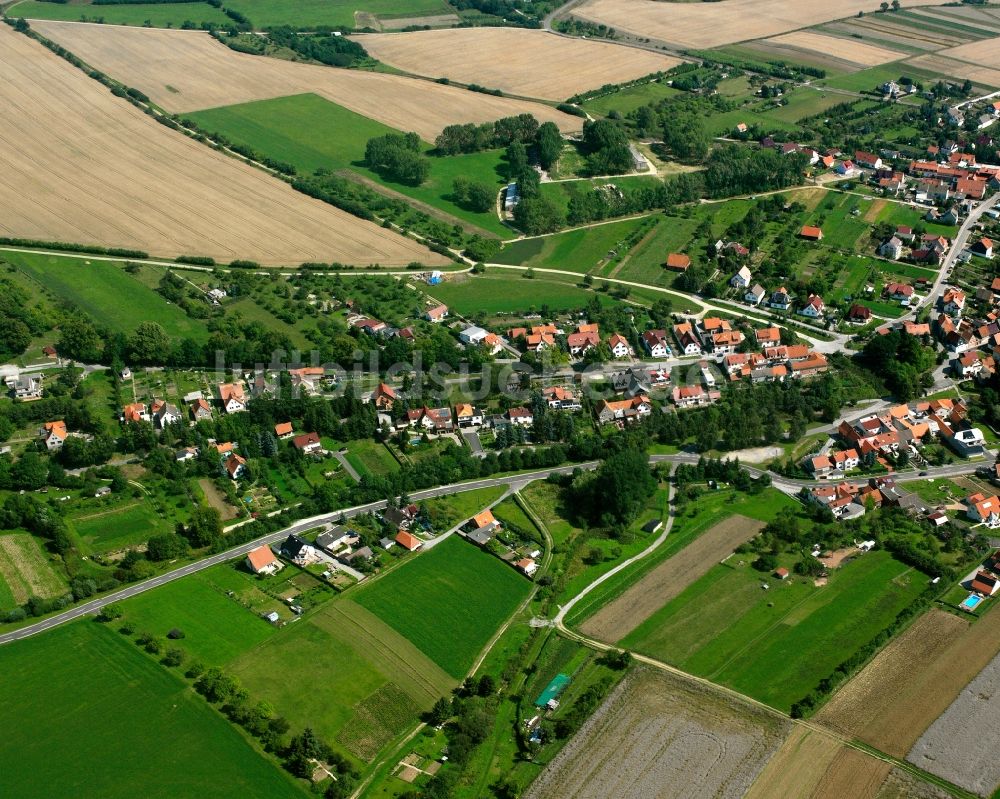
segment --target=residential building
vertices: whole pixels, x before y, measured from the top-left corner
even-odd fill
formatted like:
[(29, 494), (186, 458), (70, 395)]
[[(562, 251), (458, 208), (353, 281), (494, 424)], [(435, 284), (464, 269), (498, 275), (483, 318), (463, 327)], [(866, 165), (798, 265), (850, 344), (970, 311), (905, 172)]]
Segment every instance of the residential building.
[(483, 342), (489, 333), (481, 327), (472, 325), (459, 332), (459, 340), (464, 344), (472, 346), (476, 346)]
[(446, 305), (441, 304), (428, 309), (424, 314), (424, 319), (430, 322), (437, 323), (447, 318), (449, 311)]
[(902, 257), (903, 249), (903, 241), (896, 236), (893, 236), (882, 244), (879, 249), (879, 255), (892, 260), (897, 260)]
[(909, 305), (914, 297), (915, 291), (913, 286), (901, 283), (888, 283), (883, 290), (883, 297), (899, 302), (903, 305)]
[(297, 535), (291, 533), (281, 545), (279, 549), (280, 555), (285, 558), (300, 566), (305, 566), (316, 561), (318, 558), (317, 551), (315, 547)]
[(484, 414), (482, 410), (475, 408), (472, 404), (464, 403), (455, 405), (455, 418), (460, 428), (475, 427), (481, 426), (484, 421)]
[(746, 289), (750, 286), (752, 278), (752, 273), (746, 266), (742, 266), (730, 280), (730, 285), (738, 289)]
[(784, 311), (791, 307), (791, 297), (786, 288), (782, 287), (772, 293), (769, 302), (771, 308)]
[(598, 403), (596, 410), (597, 420), (602, 425), (614, 422), (621, 423), (631, 423), (647, 416), (652, 412), (652, 404), (649, 398), (643, 394), (631, 398), (619, 400), (603, 400)]
[(823, 317), (825, 310), (825, 304), (819, 295), (811, 294), (803, 308), (798, 312), (802, 315), (814, 319), (819, 319)]
[(276, 437), (281, 440), (291, 438), (294, 432), (293, 426), (291, 422), (286, 422), (282, 423), (279, 423), (274, 426), (274, 432)]
[(235, 481), (242, 477), (246, 469), (246, 460), (241, 456), (234, 452), (230, 452), (223, 461), (223, 467), (226, 473), (231, 479)]
[(692, 323), (686, 322), (674, 326), (673, 333), (678, 342), (681, 352), (685, 355), (698, 355), (702, 354), (702, 347), (698, 337), (695, 335)]
[(43, 440), (48, 451), (55, 451), (60, 449), (68, 437), (68, 433), (65, 421), (59, 420), (45, 423), (40, 431), (40, 435)]
[(967, 507), (966, 515), (972, 521), (978, 524), (983, 524), (991, 528), (1000, 526), (1000, 499), (995, 495), (988, 497), (978, 492), (970, 495), (964, 501)]
[(708, 390), (699, 384), (694, 386), (683, 386), (675, 387), (672, 393), (672, 400), (678, 408), (685, 408), (711, 404), (721, 398), (721, 392), (713, 390)]
[(585, 332), (576, 332), (568, 335), (566, 340), (570, 355), (576, 357), (582, 356), (599, 346), (600, 342), (599, 333), (595, 332), (587, 331)]
[(150, 417), (145, 403), (137, 402), (128, 404), (123, 407), (122, 413), (120, 419), (124, 423), (150, 422)]
[(413, 534), (404, 530), (400, 530), (394, 538), (395, 542), (408, 551), (412, 552), (418, 550), (423, 547), (423, 542)]
[(781, 336), (779, 327), (769, 327), (754, 331), (757, 344), (759, 348), (775, 347), (781, 344)]
[(672, 253), (666, 258), (665, 267), (673, 271), (684, 272), (691, 266), (691, 259), (687, 254)]
[(760, 304), (766, 294), (765, 289), (760, 284), (756, 284), (744, 294), (744, 301), (752, 306), (756, 306)]
[(303, 454), (310, 455), (318, 453), (322, 451), (323, 447), (320, 437), (316, 431), (296, 436), (292, 439), (292, 444), (294, 448)]
[(276, 557), (270, 547), (266, 545), (261, 545), (247, 553), (245, 563), (248, 569), (253, 573), (259, 575), (271, 575), (281, 570), (284, 564)]
[(391, 410), (394, 404), (398, 399), (397, 392), (384, 382), (380, 382), (376, 388), (372, 396), (372, 403), (380, 410)]
[(453, 425), (450, 407), (431, 408), (424, 406), (423, 408), (407, 410), (407, 423), (409, 427), (419, 427), (432, 432), (448, 432), (453, 429)]
[(536, 573), (538, 566), (534, 559), (528, 558), (524, 558), (517, 561), (516, 568), (529, 577), (531, 577)]
[(212, 411), (211, 404), (203, 398), (199, 397), (191, 402), (189, 406), (190, 413), (195, 422), (203, 420), (210, 420), (212, 417)]
[(942, 309), (944, 313), (949, 315), (954, 318), (959, 318), (962, 314), (964, 310), (966, 299), (966, 295), (961, 291), (954, 288), (949, 288), (942, 297)]
[(40, 374), (19, 374), (6, 377), (5, 384), (11, 395), (15, 399), (25, 401), (38, 399), (42, 397), (43, 393), (43, 376)]
[(635, 353), (625, 337), (620, 334), (616, 333), (609, 338), (608, 343), (610, 349), (613, 356), (618, 359), (632, 357)]
[(872, 312), (869, 307), (856, 303), (851, 305), (846, 316), (847, 321), (858, 324), (864, 324), (870, 321), (872, 317)]
[(799, 234), (801, 238), (813, 241), (820, 241), (823, 237), (823, 233), (821, 227), (811, 226), (802, 226)]
[(180, 412), (176, 406), (161, 399), (153, 399), (150, 409), (152, 421), (157, 428), (162, 430), (168, 425), (180, 422), (181, 418)]
[(648, 330), (643, 333), (642, 338), (643, 345), (650, 356), (656, 358), (662, 358), (670, 356), (671, 350), (667, 342), (667, 334), (665, 330), (655, 329), (657, 330)]
[(575, 393), (568, 389), (560, 386), (552, 386), (543, 389), (541, 393), (550, 408), (562, 410), (579, 410), (582, 406)]
[(993, 243), (991, 239), (984, 237), (970, 247), (973, 254), (989, 259), (993, 258)]
[(241, 383), (223, 383), (218, 385), (218, 392), (221, 403), (225, 413), (232, 413), (241, 412), (246, 410), (246, 399), (243, 387)]
[(533, 412), (526, 407), (521, 406), (508, 409), (506, 417), (512, 425), (518, 425), (522, 427), (529, 427), (534, 424)]

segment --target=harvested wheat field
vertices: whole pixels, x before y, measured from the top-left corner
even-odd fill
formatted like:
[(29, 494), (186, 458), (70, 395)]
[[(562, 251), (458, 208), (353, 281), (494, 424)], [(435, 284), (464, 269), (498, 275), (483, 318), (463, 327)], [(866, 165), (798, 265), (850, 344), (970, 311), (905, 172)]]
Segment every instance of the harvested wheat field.
[(766, 40), (764, 44), (775, 44), (793, 47), (812, 53), (822, 54), (834, 54), (839, 58), (862, 67), (874, 66), (901, 59), (905, 54), (888, 48), (809, 31), (797, 31)]
[[(1000, 43), (1000, 39), (993, 39), (943, 51), (937, 54), (919, 56), (904, 62), (915, 68), (934, 73), (953, 79), (968, 79), (982, 87), (991, 88), (1000, 87), (1000, 68), (992, 68), (945, 56), (946, 53), (953, 53), (966, 47), (973, 47), (988, 43)], [(995, 67), (1000, 62), (993, 62)]]
[(779, 749), (769, 761), (746, 795), (746, 799), (773, 799), (773, 797), (802, 798), (810, 797), (828, 768), (842, 748), (842, 744), (833, 736), (797, 724)]
[(988, 613), (974, 625), (949, 613), (933, 608), (911, 625), (901, 636), (891, 643), (837, 693), (817, 715), (816, 720), (899, 758), (904, 758), (921, 735), (951, 704), (966, 686), (993, 658), (1000, 649), (1000, 614)]
[(450, 30), (439, 30), (389, 34), (362, 35), (356, 39), (374, 57), (404, 71), (435, 78), (445, 77), (465, 83), (474, 83), (518, 95), (558, 100), (611, 83), (627, 82), (654, 72), (667, 70), (681, 62), (677, 59), (634, 48), (593, 40), (573, 39), (538, 30), (481, 27)]
[(527, 799), (606, 799), (610, 797), (673, 799), (734, 799), (743, 796), (781, 742), (789, 726), (782, 718), (689, 679), (640, 667), (626, 677), (542, 773), (525, 795)]
[(843, 747), (829, 765), (811, 796), (812, 799), (842, 799), (847, 796), (856, 799), (874, 799), (888, 775), (891, 768), (890, 764), (853, 748)]
[(1000, 64), (1000, 36), (969, 43), (940, 52), (939, 55), (980, 66), (998, 68)]
[(157, 256), (202, 255), (225, 261), (241, 257), (272, 265), (314, 261), (365, 264), (403, 265), (415, 261), (439, 264), (446, 262), (419, 244), (294, 191), (290, 186), (160, 125), (33, 40), (0, 25), (0, 107), (7, 112), (0, 136), (0, 235), (145, 250)]
[(56, 22), (31, 22), (34, 29), (73, 52), (90, 65), (147, 94), (156, 103), (169, 111), (179, 113), (311, 92), (355, 112), (396, 128), (415, 132), (430, 142), (449, 124), (470, 122), (481, 123), (521, 113), (532, 113), (541, 121), (554, 121), (564, 131), (580, 130), (583, 120), (541, 104), (482, 94), (423, 80), (388, 74), (335, 68), (238, 53), (202, 32)]
[(951, 794), (936, 786), (922, 781), (901, 769), (893, 767), (878, 793), (875, 799), (950, 799)]
[(983, 797), (991, 797), (1000, 785), (1000, 759), (996, 756), (1000, 748), (1000, 725), (996, 724), (1000, 711), (1000, 655), (998, 655), (966, 686), (952, 704), (924, 733), (916, 743), (907, 758), (913, 764)]
[(619, 641), (638, 627), (654, 613), (681, 593), (737, 547), (754, 536), (764, 527), (766, 523), (739, 515), (734, 515), (713, 526), (677, 553), (662, 563), (580, 625), (581, 632), (591, 637), (610, 642)]
[[(837, 19), (855, 16), (858, 11), (873, 11), (871, 0), (839, 0), (833, 3), (822, 0), (798, 0), (794, 3), (783, 0), (725, 0), (713, 3), (668, 3), (651, 0), (588, 0), (571, 11), (572, 16), (613, 27), (640, 37), (649, 37), (683, 48), (709, 48), (753, 39), (773, 36)], [(906, 3), (907, 7), (934, 4), (919, 1)]]

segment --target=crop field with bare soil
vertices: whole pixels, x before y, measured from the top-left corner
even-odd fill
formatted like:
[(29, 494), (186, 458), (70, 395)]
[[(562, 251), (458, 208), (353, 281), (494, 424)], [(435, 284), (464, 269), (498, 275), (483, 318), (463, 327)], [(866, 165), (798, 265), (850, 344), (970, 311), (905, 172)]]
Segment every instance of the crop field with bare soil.
[(735, 514), (712, 527), (675, 555), (662, 563), (582, 624), (581, 629), (586, 635), (609, 642), (618, 641), (633, 631), (663, 606), (695, 582), (718, 562), (733, 552), (737, 546), (753, 537), (765, 526), (763, 522)]
[(776, 44), (821, 54), (835, 54), (838, 58), (851, 62), (860, 68), (878, 65), (903, 58), (905, 54), (894, 50), (854, 40), (843, 39), (811, 31), (796, 31), (763, 41), (764, 45)]
[(964, 688), (958, 697), (938, 719), (927, 729), (914, 746), (906, 759), (923, 769), (946, 779), (983, 797), (991, 797), (1000, 785), (1000, 759), (996, 756), (1000, 748), (1000, 726), (996, 722), (1000, 707), (1000, 655), (998, 655)]
[(597, 88), (609, 83), (622, 83), (654, 72), (667, 70), (679, 63), (677, 59), (643, 50), (594, 40), (573, 39), (538, 30), (482, 27), (472, 28), (358, 36), (357, 41), (374, 57), (404, 71), (435, 78), (445, 77), (465, 83), (473, 83), (523, 96), (562, 100), (580, 92)]
[[(931, 55), (923, 55), (909, 60), (905, 63), (922, 70), (934, 72), (953, 79), (968, 79), (981, 86), (991, 88), (1000, 87), (1000, 69), (947, 56), (966, 47), (976, 47), (981, 44), (993, 43), (995, 49), (1000, 50), (1000, 39), (994, 39), (972, 45), (967, 45), (940, 53)], [(991, 63), (995, 67), (1000, 62), (995, 61)]]
[(401, 265), (414, 261), (442, 264), (445, 260), (415, 242), (298, 193), (282, 182), (160, 125), (36, 42), (0, 25), (0, 106), (8, 111), (0, 137), (0, 235), (145, 250), (157, 256), (202, 255), (225, 261), (244, 257), (265, 264), (296, 264), (306, 261)]
[(391, 74), (343, 69), (293, 62), (235, 52), (203, 32), (53, 22), (32, 22), (35, 30), (63, 46), (92, 66), (145, 93), (166, 110), (179, 113), (311, 92), (362, 115), (405, 131), (414, 131), (427, 141), (433, 141), (443, 128), (452, 123), (481, 123), (521, 113), (533, 113), (541, 122), (554, 121), (564, 131), (580, 130), (583, 120), (541, 104), (471, 92), (461, 88)]
[(617, 687), (525, 794), (530, 799), (605, 799), (609, 797), (656, 797), (660, 799), (715, 799), (742, 797), (783, 739), (788, 724), (775, 715), (716, 693), (713, 689), (674, 675), (638, 668)]
[[(854, 16), (859, 11), (869, 12), (874, 9), (870, 0), (840, 0), (834, 3), (823, 0), (801, 0), (791, 3), (780, 0), (727, 0), (715, 3), (667, 3), (650, 0), (588, 0), (572, 10), (572, 16), (602, 24), (642, 37), (648, 37), (684, 48), (709, 48), (764, 37), (773, 36), (828, 21)], [(907, 6), (923, 4), (919, 2)]]
[(875, 799), (891, 768), (890, 764), (844, 745), (834, 736), (816, 729), (797, 726), (769, 762), (747, 794), (747, 799), (771, 799), (775, 797), (809, 797), (813, 799)]
[(965, 620), (939, 610), (931, 610), (915, 622), (840, 690), (816, 716), (816, 720), (863, 741), (895, 757), (904, 758), (922, 734), (952, 703), (965, 687), (993, 658), (1000, 649), (1000, 614), (988, 613), (972, 627)]

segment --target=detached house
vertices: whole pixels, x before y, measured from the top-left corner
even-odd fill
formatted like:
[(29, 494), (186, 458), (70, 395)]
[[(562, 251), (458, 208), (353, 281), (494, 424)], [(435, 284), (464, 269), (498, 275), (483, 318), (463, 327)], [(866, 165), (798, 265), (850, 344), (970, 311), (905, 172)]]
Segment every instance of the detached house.
[(276, 557), (268, 545), (263, 545), (248, 552), (245, 561), (247, 568), (253, 573), (259, 575), (271, 575), (282, 569), (284, 564)]
[(870, 321), (872, 317), (872, 313), (871, 309), (858, 303), (851, 305), (846, 316), (847, 321), (858, 324), (864, 324)]
[(791, 306), (791, 297), (785, 287), (781, 287), (776, 291), (772, 293), (769, 302), (770, 307), (774, 309), (783, 311), (788, 310)]
[(909, 285), (900, 283), (888, 283), (883, 290), (883, 297), (897, 301), (904, 305), (909, 304), (914, 295), (914, 287)]
[(942, 309), (944, 313), (956, 318), (960, 317), (964, 310), (966, 297), (964, 293), (956, 289), (950, 289), (942, 296)]
[(739, 270), (730, 280), (730, 285), (738, 289), (745, 289), (750, 286), (752, 278), (752, 273), (746, 266), (742, 266)]
[(691, 259), (687, 254), (672, 253), (668, 255), (665, 264), (666, 268), (673, 271), (684, 272), (691, 266)]
[(634, 355), (633, 349), (622, 335), (615, 333), (609, 338), (608, 343), (610, 349), (613, 356), (620, 359), (630, 357)]
[(181, 420), (181, 416), (177, 407), (161, 399), (154, 399), (151, 406), (151, 415), (153, 423), (157, 428), (162, 430), (168, 425), (176, 423)]
[(973, 254), (989, 259), (993, 258), (993, 243), (991, 239), (984, 237), (970, 248)]
[(391, 410), (394, 404), (398, 399), (397, 393), (386, 383), (380, 382), (376, 388), (372, 396), (372, 403), (380, 410)]
[(467, 403), (462, 403), (455, 406), (455, 417), (459, 427), (477, 427), (482, 425), (484, 420), (484, 415), (482, 411)]
[(652, 413), (652, 405), (650, 399), (643, 394), (629, 399), (619, 400), (602, 400), (598, 405), (596, 410), (598, 422), (603, 425), (613, 422), (627, 423), (636, 421)]
[(227, 474), (232, 480), (236, 481), (244, 474), (246, 466), (246, 460), (241, 456), (234, 452), (230, 452), (223, 461), (223, 468)]
[(686, 355), (700, 355), (702, 351), (701, 343), (695, 333), (691, 323), (682, 323), (674, 326), (673, 331), (674, 335), (678, 342), (681, 352)]
[(236, 383), (224, 383), (218, 385), (218, 392), (221, 403), (225, 413), (232, 413), (241, 412), (246, 410), (246, 400), (242, 384)]
[(529, 427), (534, 424), (533, 412), (529, 409), (522, 406), (508, 409), (506, 416), (512, 425), (518, 425), (524, 427)]
[(448, 316), (449, 311), (446, 305), (441, 304), (431, 308), (425, 312), (424, 317), (427, 321), (435, 323), (440, 322)]
[(667, 335), (666, 330), (648, 330), (643, 333), (642, 338), (643, 345), (650, 356), (656, 358), (661, 358), (669, 356), (671, 352), (670, 348), (667, 342)]
[(561, 386), (552, 386), (543, 389), (541, 393), (550, 408), (561, 410), (579, 410), (582, 406), (575, 394), (571, 391)]
[(209, 420), (212, 418), (212, 411), (211, 404), (203, 398), (199, 397), (189, 404), (189, 410), (194, 421)]
[(60, 449), (68, 436), (67, 428), (64, 420), (45, 422), (39, 434), (43, 440), (48, 451), (55, 451)]
[(306, 455), (314, 454), (322, 450), (322, 444), (319, 436), (315, 431), (297, 436), (292, 439), (292, 443), (295, 449)]
[(678, 408), (684, 408), (710, 404), (721, 398), (721, 392), (713, 390), (708, 390), (699, 384), (694, 386), (683, 386), (675, 387), (672, 393), (672, 400)]
[(433, 408), (424, 407), (407, 411), (407, 423), (409, 427), (421, 427), (429, 431), (438, 432), (450, 432), (453, 428), (450, 407)]
[(967, 517), (972, 521), (979, 524), (984, 524), (989, 527), (995, 527), (1000, 526), (1000, 499), (995, 495), (989, 497), (977, 492), (967, 497), (964, 501), (967, 507)]
[(584, 355), (591, 350), (599, 346), (600, 338), (598, 332), (574, 332), (567, 336), (567, 344), (570, 355), (577, 357)]
[(744, 301), (753, 306), (759, 305), (763, 299), (766, 293), (765, 289), (760, 284), (756, 284), (744, 294)]
[(762, 329), (756, 330), (755, 335), (757, 343), (759, 348), (775, 347), (779, 345), (781, 340), (780, 331), (779, 327), (770, 327)]
[(14, 398), (20, 400), (33, 400), (41, 398), (43, 394), (43, 390), (42, 385), (43, 379), (42, 375), (21, 374), (8, 376), (5, 381), (6, 386)]
[(896, 236), (893, 236), (879, 247), (879, 255), (892, 260), (897, 260), (902, 257), (903, 249), (903, 241)]
[(282, 423), (279, 423), (274, 426), (274, 432), (276, 437), (281, 440), (291, 438), (294, 432), (293, 426), (291, 422), (286, 422)]
[(151, 420), (145, 403), (129, 403), (123, 407), (122, 413), (120, 420), (124, 423), (130, 423), (147, 422)]
[(820, 241), (823, 237), (823, 233), (821, 228), (814, 226), (807, 226), (802, 227), (799, 234), (801, 238), (812, 241)]
[(825, 304), (819, 295), (810, 295), (804, 307), (799, 311), (800, 315), (815, 319), (823, 318), (825, 310)]

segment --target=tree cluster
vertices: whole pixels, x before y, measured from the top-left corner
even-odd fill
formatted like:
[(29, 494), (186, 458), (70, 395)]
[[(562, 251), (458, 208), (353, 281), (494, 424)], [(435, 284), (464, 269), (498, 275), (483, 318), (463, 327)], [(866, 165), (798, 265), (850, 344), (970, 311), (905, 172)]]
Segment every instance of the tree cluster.
[(385, 178), (413, 185), (419, 185), (427, 179), (430, 171), (430, 163), (421, 153), (420, 139), (416, 133), (411, 132), (404, 134), (392, 133), (369, 139), (366, 145), (365, 160), (367, 166)]

